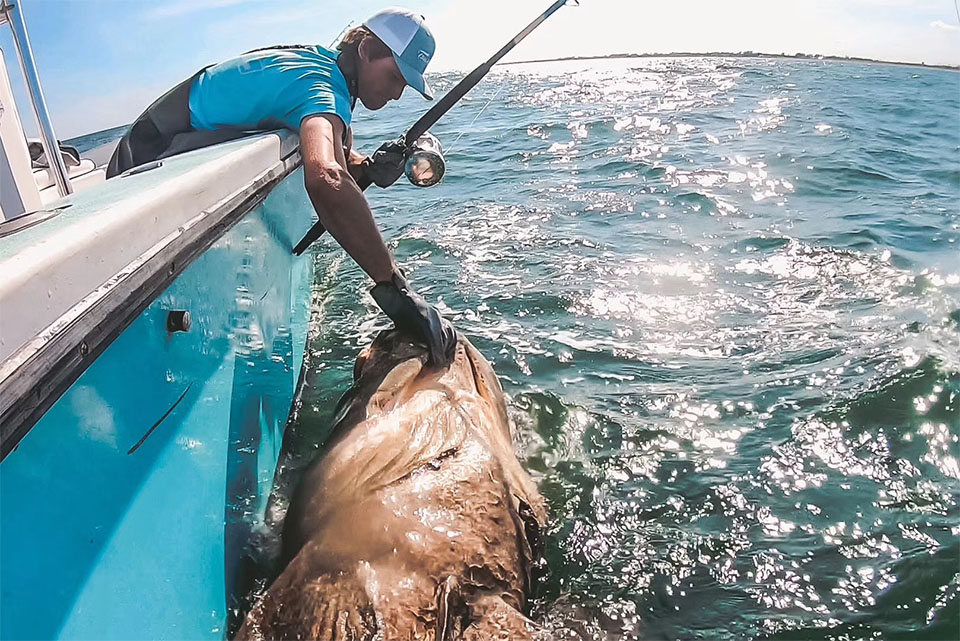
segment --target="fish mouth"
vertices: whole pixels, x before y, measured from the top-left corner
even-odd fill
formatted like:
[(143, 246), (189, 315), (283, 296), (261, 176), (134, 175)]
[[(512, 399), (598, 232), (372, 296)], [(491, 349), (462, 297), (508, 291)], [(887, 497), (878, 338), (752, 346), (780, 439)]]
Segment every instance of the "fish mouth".
[(396, 329), (382, 330), (370, 345), (362, 350), (355, 361), (353, 372), (353, 381), (355, 385), (361, 382), (361, 379), (377, 372), (390, 370), (400, 363), (413, 358), (420, 358), (425, 363), (428, 354), (426, 346), (416, 342), (408, 335)]
[[(428, 353), (426, 346), (418, 342), (408, 334), (394, 328), (380, 332), (369, 346), (362, 350), (355, 362), (353, 372), (353, 386), (340, 400), (334, 412), (334, 424), (333, 435), (337, 432), (339, 426), (365, 420), (369, 403), (375, 394), (382, 391), (388, 378), (393, 374), (395, 379), (389, 382), (389, 387), (399, 390), (424, 374)], [(400, 366), (404, 366), (404, 371), (393, 373)]]
[[(441, 370), (427, 367), (428, 351), (424, 345), (408, 334), (394, 329), (381, 331), (371, 344), (358, 355), (354, 367), (354, 383), (341, 399), (334, 413), (334, 425), (327, 443), (333, 443), (353, 426), (389, 411), (426, 389), (442, 392), (447, 401), (456, 405), (466, 399), (482, 399), (500, 420), (496, 424), (508, 425), (507, 412), (502, 390), (491, 367), (465, 337), (460, 336), (453, 361), (447, 369)], [(510, 442), (509, 426), (505, 439)]]

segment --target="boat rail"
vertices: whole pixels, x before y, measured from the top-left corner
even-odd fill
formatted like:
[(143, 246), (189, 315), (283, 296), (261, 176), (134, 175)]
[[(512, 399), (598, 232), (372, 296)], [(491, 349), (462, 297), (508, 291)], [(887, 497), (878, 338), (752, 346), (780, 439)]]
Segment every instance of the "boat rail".
[[(5, 318), (0, 331), (0, 462), (5, 458), (43, 415), (96, 358), (190, 263), (264, 198), (272, 188), (301, 165), (298, 137), (282, 130), (199, 150), (130, 171), (107, 184), (110, 194), (84, 192), (64, 200), (59, 211), (38, 212), (37, 220), (21, 224), (15, 219), (0, 225), (0, 256), (0, 304), (11, 309), (31, 309), (31, 314)], [(56, 229), (34, 224), (47, 220), (56, 224)], [(93, 246), (113, 248), (108, 252), (92, 252)]]
[(43, 94), (19, 0), (0, 0), (0, 26), (6, 23), (10, 25), (18, 61), (25, 80), (31, 106), (38, 125), (45, 154), (60, 196), (64, 197), (74, 192), (68, 176), (68, 172), (60, 152), (57, 140)]

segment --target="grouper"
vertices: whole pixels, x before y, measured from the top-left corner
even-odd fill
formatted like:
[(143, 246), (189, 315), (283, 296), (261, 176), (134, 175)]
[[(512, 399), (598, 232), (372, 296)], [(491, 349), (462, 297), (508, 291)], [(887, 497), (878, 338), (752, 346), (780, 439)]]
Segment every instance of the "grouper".
[(395, 330), (382, 333), (356, 361), (353, 386), (341, 400), (330, 437), (304, 473), (285, 517), (282, 538), (285, 569), (251, 610), (235, 638), (239, 639), (472, 640), (533, 638), (536, 626), (525, 616), (546, 513), (543, 499), (515, 454), (503, 391), (489, 363), (466, 339), (460, 337), (452, 365), (441, 371), (426, 366), (426, 349)]

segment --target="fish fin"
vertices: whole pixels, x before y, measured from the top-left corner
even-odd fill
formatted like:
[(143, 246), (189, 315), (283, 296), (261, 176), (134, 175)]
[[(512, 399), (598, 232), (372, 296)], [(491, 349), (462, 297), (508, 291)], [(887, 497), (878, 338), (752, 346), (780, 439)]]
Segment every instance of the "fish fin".
[(469, 603), (470, 624), (463, 630), (462, 641), (529, 641), (533, 639), (533, 635), (538, 629), (537, 625), (498, 596), (488, 594), (480, 596)]
[(319, 641), (338, 641), (342, 640), (371, 641), (377, 637), (379, 626), (375, 611), (364, 586), (352, 572), (338, 572), (324, 571), (317, 574), (301, 554), (290, 563), (250, 612), (234, 638), (235, 640), (312, 639)]

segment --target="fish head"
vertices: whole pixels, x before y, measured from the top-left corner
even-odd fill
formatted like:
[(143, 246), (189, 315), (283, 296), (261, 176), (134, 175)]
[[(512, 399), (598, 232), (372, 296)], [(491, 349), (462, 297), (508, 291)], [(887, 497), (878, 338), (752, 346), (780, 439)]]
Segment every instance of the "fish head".
[(381, 332), (371, 344), (360, 353), (354, 367), (354, 386), (343, 398), (336, 414), (335, 422), (352, 424), (373, 418), (378, 414), (388, 412), (405, 403), (418, 393), (433, 390), (454, 402), (472, 399), (483, 402), (494, 415), (494, 423), (509, 433), (506, 408), (502, 388), (490, 364), (468, 340), (460, 335), (453, 360), (448, 367), (441, 369), (426, 366), (428, 355), (426, 347), (410, 335), (394, 329)]

